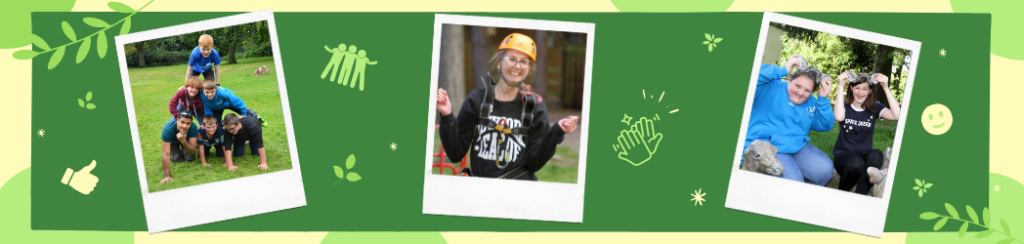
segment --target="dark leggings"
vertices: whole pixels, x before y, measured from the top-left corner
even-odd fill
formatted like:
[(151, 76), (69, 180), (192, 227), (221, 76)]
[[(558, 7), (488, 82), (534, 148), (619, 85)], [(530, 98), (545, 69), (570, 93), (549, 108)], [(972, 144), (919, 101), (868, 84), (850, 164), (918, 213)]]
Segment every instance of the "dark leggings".
[(869, 179), (869, 175), (865, 172), (869, 166), (881, 169), (884, 158), (882, 152), (876, 149), (873, 149), (866, 153), (861, 153), (845, 152), (835, 155), (834, 166), (840, 177), (839, 190), (848, 191), (855, 186), (857, 186), (856, 193), (866, 195), (872, 186)]
[[(204, 79), (209, 78), (215, 78), (215, 75), (213, 69), (208, 70), (202, 73), (200, 73), (196, 71), (194, 69), (190, 71), (190, 76), (198, 76), (201, 74), (203, 75)], [(220, 85), (218, 82), (217, 84), (218, 88)]]

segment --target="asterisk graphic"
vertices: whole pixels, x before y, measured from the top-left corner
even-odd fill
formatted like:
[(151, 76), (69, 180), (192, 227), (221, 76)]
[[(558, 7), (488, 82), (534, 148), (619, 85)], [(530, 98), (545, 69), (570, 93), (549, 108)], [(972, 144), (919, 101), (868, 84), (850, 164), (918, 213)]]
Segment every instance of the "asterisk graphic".
[(41, 137), (43, 137), (45, 133), (46, 132), (42, 129), (40, 129), (37, 134)]
[(695, 197), (691, 199), (691, 201), (695, 201), (695, 207), (698, 203), (702, 206), (703, 206), (702, 202), (706, 200), (702, 197), (706, 195), (706, 193), (701, 193), (702, 189), (702, 188), (697, 191), (694, 191), (696, 192), (690, 195)]
[(946, 51), (944, 48), (940, 50), (940, 55), (943, 57), (945, 57), (947, 52)]
[(393, 150), (393, 151), (397, 149), (397, 144), (393, 142), (390, 145), (391, 150)]
[(997, 192), (1001, 191), (1000, 190), (1000, 185), (996, 184), (994, 187), (994, 190)]

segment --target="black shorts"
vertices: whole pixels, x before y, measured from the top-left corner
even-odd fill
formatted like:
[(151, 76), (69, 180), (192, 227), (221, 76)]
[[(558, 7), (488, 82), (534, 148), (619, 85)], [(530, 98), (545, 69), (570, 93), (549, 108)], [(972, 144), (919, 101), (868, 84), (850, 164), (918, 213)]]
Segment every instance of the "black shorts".
[[(208, 70), (202, 73), (200, 73), (192, 69), (190, 73), (190, 76), (198, 76), (201, 74), (202, 74), (204, 79), (210, 78), (214, 78), (215, 80), (215, 75), (213, 69)], [(217, 86), (221, 85), (218, 82)]]

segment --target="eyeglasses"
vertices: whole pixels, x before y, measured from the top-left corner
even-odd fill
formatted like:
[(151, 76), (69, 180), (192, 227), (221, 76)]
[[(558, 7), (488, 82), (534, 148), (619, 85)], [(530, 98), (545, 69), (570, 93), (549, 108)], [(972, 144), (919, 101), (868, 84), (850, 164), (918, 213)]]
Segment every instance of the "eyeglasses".
[(514, 65), (518, 64), (524, 67), (530, 67), (532, 62), (530, 60), (526, 59), (518, 60), (518, 61), (511, 57), (506, 57), (505, 60), (507, 65), (512, 66), (516, 66)]
[(240, 126), (236, 126), (238, 125), (234, 126), (233, 128), (229, 128), (226, 126), (223, 127), (224, 130), (234, 133), (237, 129), (240, 129)]

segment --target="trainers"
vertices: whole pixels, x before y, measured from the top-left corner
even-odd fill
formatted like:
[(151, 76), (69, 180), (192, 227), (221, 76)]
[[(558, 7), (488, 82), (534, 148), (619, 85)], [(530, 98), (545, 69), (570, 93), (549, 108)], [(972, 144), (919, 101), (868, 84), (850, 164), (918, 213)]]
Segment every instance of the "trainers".
[(258, 120), (260, 120), (262, 127), (268, 127), (269, 125), (269, 123), (265, 120), (261, 118)]

